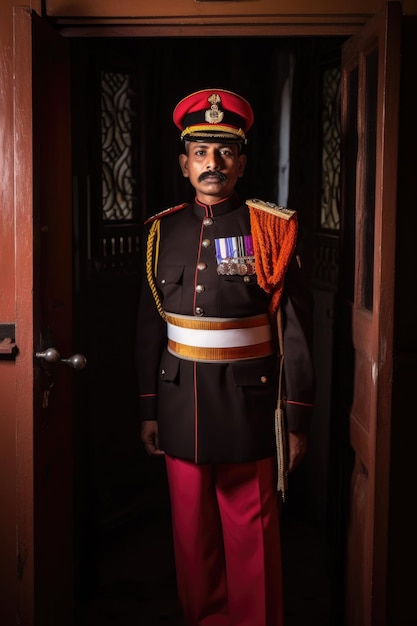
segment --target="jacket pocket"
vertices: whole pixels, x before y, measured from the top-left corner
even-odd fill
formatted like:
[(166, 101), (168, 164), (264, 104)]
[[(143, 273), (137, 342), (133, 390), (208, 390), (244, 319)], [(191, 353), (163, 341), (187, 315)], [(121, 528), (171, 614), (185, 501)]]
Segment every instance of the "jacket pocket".
[(222, 275), (222, 279), (223, 279), (225, 283), (232, 283), (241, 284), (247, 287), (259, 284), (258, 283), (256, 274), (250, 275), (241, 275), (235, 274), (237, 275)]
[(175, 312), (180, 310), (182, 298), (183, 286), (184, 265), (172, 265), (168, 266), (163, 266), (158, 268), (157, 284), (163, 296), (163, 306), (165, 310)]
[(277, 354), (262, 358), (232, 362), (231, 366), (235, 383), (239, 387), (269, 387), (277, 384), (278, 376), (278, 359)]
[(174, 356), (167, 351), (165, 351), (162, 356), (160, 367), (160, 381), (165, 382), (178, 382), (180, 362), (178, 358)]

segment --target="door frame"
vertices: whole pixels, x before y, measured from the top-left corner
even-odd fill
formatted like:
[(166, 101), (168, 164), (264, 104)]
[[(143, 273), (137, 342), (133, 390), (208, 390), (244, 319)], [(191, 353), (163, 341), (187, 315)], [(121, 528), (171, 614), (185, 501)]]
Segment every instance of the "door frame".
[[(29, 260), (33, 258), (31, 217), (33, 208), (33, 200), (28, 182), (31, 169), (28, 155), (32, 154), (31, 130), (31, 100), (22, 88), (26, 79), (31, 79), (30, 68), (19, 47), (15, 46), (12, 57), (15, 76), (20, 76), (15, 85), (15, 103), (18, 99), (21, 105), (15, 109), (15, 131), (14, 158), (16, 163), (14, 208), (15, 212), (15, 227), (20, 236), (16, 240), (16, 263), (15, 268), (16, 292), (16, 324), (19, 328), (19, 352), (16, 362), (17, 391), (23, 380), (33, 385), (33, 349), (32, 338), (33, 316), (30, 298), (26, 297), (32, 283), (32, 278)], [(354, 35), (370, 15), (354, 21), (347, 19), (347, 24), (341, 17), (339, 23), (322, 26), (312, 19), (312, 23), (272, 24), (257, 23), (255, 18), (251, 24), (242, 24), (235, 28), (232, 24), (187, 24), (187, 19), (181, 20), (182, 24), (169, 25), (161, 31), (160, 25), (114, 25), (106, 21), (105, 25), (96, 26), (62, 23), (47, 15), (61, 35), (66, 37), (175, 36), (198, 35), (203, 36), (238, 35), (247, 37), (264, 36), (313, 35), (317, 37), (331, 35)], [(32, 511), (33, 478), (31, 468), (31, 457), (18, 452), (27, 450), (26, 443), (33, 438), (33, 425), (30, 418), (32, 412), (31, 399), (28, 395), (16, 393), (16, 421), (17, 443), (16, 451), (17, 509), (16, 513), (18, 525), (29, 538), (33, 534)], [(33, 606), (33, 589), (27, 576), (24, 585), (20, 584), (21, 601), (27, 606)], [(33, 568), (33, 552), (21, 553), (19, 564), (19, 572)]]
[[(49, 611), (43, 598), (51, 597), (55, 606), (64, 595), (71, 599), (72, 591), (68, 581), (71, 577), (72, 535), (72, 468), (68, 459), (71, 455), (71, 381), (62, 364), (54, 364), (58, 369), (49, 379), (55, 384), (54, 395), (50, 402), (43, 402), (41, 385), (45, 382), (37, 352), (51, 346), (42, 344), (43, 324), (54, 321), (54, 333), (64, 357), (71, 348), (72, 242), (71, 223), (70, 126), (62, 120), (69, 120), (70, 94), (66, 81), (69, 76), (69, 66), (63, 72), (62, 55), (51, 56), (45, 47), (59, 43), (66, 51), (68, 42), (58, 36), (53, 28), (34, 11), (26, 7), (15, 7), (13, 16), (14, 30), (14, 74), (21, 79), (15, 81), (14, 102), (15, 209), (16, 289), (15, 296), (17, 353), (15, 362), (16, 376), (16, 540), (18, 588), (15, 609), (19, 621), (32, 625), (36, 620), (35, 609)], [(38, 83), (36, 72), (44, 58), (48, 59), (56, 75), (59, 62), (59, 80), (54, 81), (52, 93), (57, 95), (47, 99), (46, 90), (32, 88)], [(49, 181), (51, 150), (56, 156), (58, 142), (62, 149), (52, 185)], [(39, 543), (41, 533), (52, 545), (58, 534), (66, 539), (50, 550)], [(53, 115), (46, 116), (47, 106), (60, 99), (65, 100), (66, 106), (53, 108)], [(47, 124), (57, 132), (44, 135), (40, 131), (39, 114), (43, 114), (42, 129)], [(55, 263), (48, 264), (46, 249), (53, 251)], [(41, 255), (48, 274), (41, 280)], [(45, 290), (53, 284), (54, 290), (46, 303)], [(57, 572), (59, 559), (68, 565)], [(68, 607), (62, 620), (66, 623), (70, 616)], [(57, 238), (57, 223), (64, 234)], [(36, 169), (42, 162), (42, 176)], [(52, 495), (62, 494), (62, 501)], [(43, 97), (42, 106), (36, 100)], [(55, 142), (51, 148), (50, 136)]]
[(27, 34), (31, 18), (30, 10), (16, 7), (14, 11), (14, 34), (15, 38), (14, 63), (14, 73), (22, 79), (15, 81), (14, 104), (15, 108), (14, 155), (16, 165), (15, 180), (15, 228), (19, 235), (15, 240), (16, 252), (16, 293), (15, 297), (18, 352), (16, 359), (16, 371), (17, 391), (21, 386), (21, 392), (16, 394), (16, 541), (18, 576), (17, 610), (19, 615), (31, 625), (34, 621), (34, 605), (35, 601), (34, 584), (34, 494), (33, 451), (34, 431), (33, 415), (34, 409), (34, 383), (33, 338), (34, 315), (32, 294), (33, 286), (33, 263), (34, 259), (33, 240), (33, 215), (34, 205), (32, 179), (33, 175), (32, 157), (33, 153), (32, 95), (27, 86), (32, 84), (32, 64), (27, 62), (31, 57), (31, 42), (27, 42)]

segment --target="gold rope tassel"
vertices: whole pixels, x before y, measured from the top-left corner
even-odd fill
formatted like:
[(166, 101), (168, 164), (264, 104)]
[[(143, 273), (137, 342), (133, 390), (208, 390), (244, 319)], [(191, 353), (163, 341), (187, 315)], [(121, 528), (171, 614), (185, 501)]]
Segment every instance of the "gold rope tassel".
[(155, 301), (158, 311), (162, 318), (166, 321), (166, 315), (163, 309), (162, 305), (155, 281), (155, 277), (157, 274), (157, 269), (159, 252), (160, 232), (160, 220), (156, 220), (152, 223), (147, 240), (146, 261), (146, 273), (149, 285)]
[(283, 341), (282, 318), (282, 312), (280, 307), (277, 313), (277, 327), (279, 346), (279, 357), (280, 361), (279, 366), (278, 399), (277, 408), (275, 414), (275, 433), (277, 453), (277, 491), (281, 493), (282, 500), (285, 502), (288, 485), (287, 466), (288, 461), (287, 456), (287, 444), (285, 424), (285, 402), (283, 390), (283, 372), (284, 360)]
[(284, 362), (282, 316), (280, 305), (280, 301), (284, 284), (285, 274), (295, 249), (298, 225), (295, 212), (291, 219), (283, 219), (272, 213), (259, 210), (249, 205), (257, 277), (259, 285), (267, 294), (272, 294), (269, 309), (271, 319), (276, 315), (279, 346), (279, 360), (278, 402), (275, 414), (275, 434), (277, 458), (277, 489), (281, 494), (282, 499), (285, 503), (287, 488), (287, 446), (285, 422), (285, 402), (283, 386), (283, 368)]

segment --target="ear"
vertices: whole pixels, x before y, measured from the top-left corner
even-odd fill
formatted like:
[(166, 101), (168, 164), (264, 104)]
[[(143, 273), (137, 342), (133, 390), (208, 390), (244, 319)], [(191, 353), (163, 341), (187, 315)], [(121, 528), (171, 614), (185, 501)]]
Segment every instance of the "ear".
[(183, 176), (186, 178), (190, 177), (189, 176), (188, 169), (188, 158), (186, 154), (181, 153), (179, 156), (179, 164), (182, 171)]
[(240, 154), (239, 157), (239, 177), (243, 177), (247, 161), (247, 158), (245, 154)]

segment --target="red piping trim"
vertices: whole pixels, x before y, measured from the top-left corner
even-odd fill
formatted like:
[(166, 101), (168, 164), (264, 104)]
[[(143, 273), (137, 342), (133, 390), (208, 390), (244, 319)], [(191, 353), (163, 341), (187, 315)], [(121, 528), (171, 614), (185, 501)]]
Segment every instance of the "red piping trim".
[(195, 428), (195, 443), (194, 441), (195, 450), (194, 459), (196, 464), (198, 461), (198, 413), (197, 390), (197, 365), (194, 361), (194, 408), (195, 416), (194, 420)]
[(227, 197), (220, 200), (209, 205), (207, 205), (199, 200), (197, 196), (195, 199), (195, 203), (199, 205), (200, 206), (208, 208), (211, 210), (211, 207), (224, 202), (230, 198), (231, 198), (233, 194), (232, 194)]
[[(198, 279), (198, 264), (200, 260), (202, 243), (204, 226), (203, 221), (201, 222), (200, 233), (199, 244), (197, 262), (195, 270), (194, 283), (193, 307), (193, 311), (195, 311), (196, 305), (196, 298), (197, 296), (196, 287)], [(206, 217), (207, 215), (207, 208), (209, 208), (205, 205), (201, 205), (205, 207), (206, 211)]]

